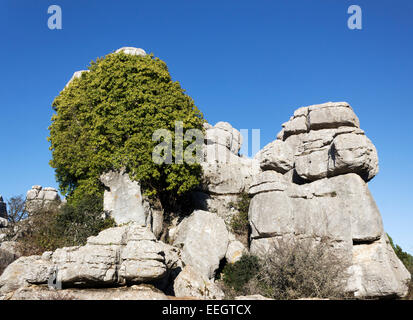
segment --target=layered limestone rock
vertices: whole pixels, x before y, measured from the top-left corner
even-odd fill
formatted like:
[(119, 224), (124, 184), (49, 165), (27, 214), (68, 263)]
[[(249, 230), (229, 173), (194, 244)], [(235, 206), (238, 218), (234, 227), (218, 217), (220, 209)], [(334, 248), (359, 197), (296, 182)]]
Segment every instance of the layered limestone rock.
[(249, 189), (249, 193), (252, 197), (249, 209), (249, 220), (251, 228), (251, 253), (263, 256), (281, 239), (308, 239), (316, 241), (328, 239), (336, 253), (340, 254), (344, 262), (350, 264), (347, 290), (358, 297), (377, 297), (402, 296), (406, 294), (410, 275), (395, 255), (386, 238), (380, 213), (366, 183), (378, 173), (378, 156), (374, 146), (359, 127), (359, 121), (352, 108), (346, 102), (330, 103), (299, 108), (279, 133), (276, 140), (265, 147), (255, 157), (263, 171), (255, 175)]
[(31, 190), (27, 191), (26, 197), (25, 210), (30, 214), (42, 210), (48, 210), (56, 208), (61, 204), (61, 200), (57, 190), (55, 188), (47, 187), (43, 188), (43, 187), (39, 185), (34, 185)]
[(195, 204), (199, 209), (215, 212), (227, 222), (235, 212), (231, 207), (229, 203), (237, 202), (239, 193), (247, 191), (253, 175), (260, 171), (258, 160), (243, 157), (239, 155), (239, 151), (242, 145), (243, 139), (239, 131), (235, 129), (227, 122), (218, 122), (214, 127), (209, 124), (205, 125), (205, 133), (204, 160), (201, 164), (203, 171), (202, 189), (193, 193)]
[(145, 226), (151, 226), (151, 228), (156, 237), (159, 237), (162, 231), (163, 225), (163, 210), (160, 201), (153, 200), (151, 203), (142, 194), (140, 183), (135, 181), (132, 181), (127, 173), (123, 170), (119, 171), (110, 171), (101, 175), (100, 179), (107, 189), (104, 192), (104, 209), (115, 221), (119, 225), (132, 222)]
[[(0, 194), (0, 219), (7, 219), (8, 214), (7, 213), (7, 206), (5, 202), (4, 203), (3, 198)], [(1, 221), (0, 223), (0, 228), (1, 226)]]
[(135, 284), (158, 281), (166, 276), (169, 269), (179, 264), (180, 251), (168, 245), (157, 241), (152, 232), (148, 228), (132, 223), (123, 226), (106, 229), (94, 237), (89, 237), (85, 246), (65, 247), (52, 252), (46, 252), (41, 256), (22, 257), (10, 264), (0, 278), (0, 293), (4, 294), (32, 284), (46, 284), (52, 274), (56, 273), (57, 282), (62, 283), (64, 288), (77, 287), (110, 287), (128, 284)]

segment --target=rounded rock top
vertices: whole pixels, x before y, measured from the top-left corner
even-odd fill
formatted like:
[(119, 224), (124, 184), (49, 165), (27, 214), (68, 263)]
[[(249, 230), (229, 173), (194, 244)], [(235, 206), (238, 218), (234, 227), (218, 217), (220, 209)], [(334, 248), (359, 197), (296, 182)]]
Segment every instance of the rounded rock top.
[(119, 53), (122, 52), (126, 54), (138, 56), (146, 56), (146, 51), (140, 48), (130, 47), (123, 47), (115, 51), (115, 53)]

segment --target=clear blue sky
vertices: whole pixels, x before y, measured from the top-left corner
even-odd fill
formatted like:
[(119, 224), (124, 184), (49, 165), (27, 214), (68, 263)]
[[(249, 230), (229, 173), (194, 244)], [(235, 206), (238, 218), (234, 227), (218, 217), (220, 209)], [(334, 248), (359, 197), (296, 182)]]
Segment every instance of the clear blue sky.
[[(0, 6), (1, 65), (0, 90), (1, 103), (0, 134), (0, 194), (6, 197), (25, 193), (32, 185), (55, 186), (54, 172), (48, 165), (51, 156), (46, 139), (52, 113), (51, 103), (75, 71), (85, 69), (90, 61), (123, 46), (140, 47), (166, 61), (174, 79), (179, 81), (192, 97), (209, 122), (228, 121), (238, 128), (260, 128), (262, 146), (274, 139), (282, 124), (300, 106), (332, 101), (348, 101), (353, 107), (360, 119), (362, 127), (378, 149), (380, 162), (380, 173), (369, 185), (381, 211), (386, 231), (406, 250), (413, 254), (413, 197), (411, 183), (413, 179), (412, 121), (413, 115), (413, 1), (311, 0), (255, 1), (169, 0), (165, 1), (41, 0), (2, 0)], [(47, 7), (53, 4), (60, 5), (63, 11), (63, 30), (48, 30), (47, 25)], [(347, 8), (352, 4), (360, 5), (363, 13), (363, 30), (349, 30), (347, 26)]]

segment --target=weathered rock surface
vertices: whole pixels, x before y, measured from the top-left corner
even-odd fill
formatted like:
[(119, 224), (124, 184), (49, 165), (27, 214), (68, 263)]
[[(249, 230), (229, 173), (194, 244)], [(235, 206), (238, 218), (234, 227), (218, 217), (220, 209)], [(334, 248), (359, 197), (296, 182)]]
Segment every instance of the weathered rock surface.
[(71, 247), (58, 249), (53, 253), (52, 260), (58, 271), (57, 275), (57, 279), (67, 286), (89, 285), (107, 285), (148, 282), (162, 278), (166, 274), (167, 268), (165, 264), (165, 260), (164, 247), (157, 241), (153, 234), (149, 229), (136, 224), (129, 224), (129, 225), (107, 229), (101, 232), (98, 236), (89, 238), (87, 244), (81, 247)]
[(17, 290), (6, 296), (5, 299), (10, 300), (168, 300), (167, 296), (159, 290), (150, 285), (134, 285), (130, 287), (111, 288), (91, 289), (77, 289), (51, 290), (44, 286), (36, 286), (24, 287)]
[[(3, 198), (0, 194), (0, 219), (7, 219), (8, 214), (7, 213), (7, 206), (3, 199)], [(1, 220), (0, 222), (0, 229), (1, 227)]]
[(193, 266), (187, 265), (183, 269), (176, 278), (174, 282), (174, 288), (175, 296), (180, 298), (189, 297), (193, 297), (203, 299), (211, 299), (218, 300), (223, 299), (225, 295), (222, 291), (213, 281), (208, 279), (205, 275), (197, 271)]
[(45, 260), (40, 256), (31, 256), (29, 257), (21, 257), (8, 266), (0, 277), (0, 294), (4, 294), (18, 289), (18, 288), (27, 286), (31, 284), (39, 284), (46, 283), (53, 270), (53, 265), (50, 260)]
[(219, 122), (213, 127), (207, 123), (205, 126), (206, 130), (204, 152), (204, 160), (201, 164), (203, 171), (202, 189), (193, 193), (193, 197), (195, 205), (198, 209), (214, 212), (227, 221), (237, 212), (233, 210), (232, 211), (229, 204), (238, 200), (238, 194), (244, 191), (247, 191), (253, 175), (260, 172), (259, 161), (255, 159), (249, 159), (238, 155), (243, 139), (239, 131), (235, 129), (227, 122)]
[(110, 171), (101, 175), (100, 180), (107, 188), (104, 193), (104, 209), (115, 221), (119, 225), (132, 222), (145, 226), (150, 226), (157, 239), (163, 230), (163, 209), (159, 200), (155, 200), (149, 203), (149, 200), (143, 197), (139, 182), (132, 181), (127, 173), (123, 170), (119, 171)]
[(123, 47), (115, 51), (115, 53), (119, 53), (122, 52), (126, 54), (138, 56), (146, 56), (146, 51), (140, 48), (130, 47)]
[[(282, 131), (278, 135), (276, 139), (285, 143), (272, 143), (258, 155), (262, 158), (261, 163), (262, 168), (275, 170), (284, 173), (288, 167), (280, 168), (281, 163), (294, 168), (299, 177), (307, 181), (312, 181), (345, 173), (357, 173), (366, 181), (372, 179), (378, 172), (378, 159), (377, 152), (374, 146), (359, 127), (359, 120), (348, 103), (342, 102), (335, 103), (330, 102), (323, 104), (299, 108), (288, 122), (284, 123)], [(286, 160), (290, 149), (294, 156)], [(272, 153), (270, 149), (276, 149), (277, 157)]]
[(348, 290), (354, 292), (355, 297), (404, 297), (408, 292), (408, 284), (410, 280), (410, 274), (396, 255), (389, 242), (387, 235), (384, 234), (380, 239), (370, 244), (358, 244), (353, 246), (352, 254), (353, 254), (352, 266), (350, 268), (351, 275), (348, 284)]
[(100, 178), (101, 181), (107, 188), (104, 193), (104, 210), (109, 213), (118, 225), (130, 222), (135, 222), (142, 225), (146, 225), (147, 216), (143, 206), (143, 201), (140, 184), (137, 182), (131, 180), (126, 172), (122, 170), (119, 172), (111, 171), (104, 174)]
[(57, 208), (61, 204), (61, 200), (57, 190), (55, 188), (47, 187), (43, 188), (42, 186), (34, 185), (31, 190), (27, 191), (25, 207), (26, 211), (30, 214), (40, 210), (47, 210)]
[(296, 111), (277, 136), (277, 140), (271, 143), (258, 153), (256, 157), (264, 171), (255, 175), (250, 185), (249, 193), (252, 197), (249, 209), (249, 220), (251, 228), (251, 253), (263, 256), (281, 240), (309, 240), (317, 242), (326, 239), (330, 240), (331, 248), (343, 258), (343, 262), (350, 265), (347, 290), (357, 297), (401, 297), (407, 293), (407, 286), (410, 275), (391, 248), (384, 232), (380, 213), (366, 183), (378, 173), (378, 160), (376, 148), (359, 127), (359, 120), (349, 105), (343, 102), (329, 103), (300, 108)]
[(197, 269), (203, 275), (210, 279), (214, 277), (215, 273), (219, 266), (221, 260), (225, 257), (228, 246), (228, 232), (224, 221), (214, 213), (198, 210), (193, 212), (190, 216), (184, 219), (178, 226), (173, 244), (182, 248), (181, 258), (185, 265), (190, 265)]

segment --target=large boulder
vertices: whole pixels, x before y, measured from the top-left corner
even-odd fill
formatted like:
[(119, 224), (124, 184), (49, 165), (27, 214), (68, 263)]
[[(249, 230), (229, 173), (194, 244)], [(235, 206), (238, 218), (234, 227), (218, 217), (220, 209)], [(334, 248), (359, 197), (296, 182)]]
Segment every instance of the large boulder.
[(119, 225), (125, 224), (131, 222), (139, 224), (143, 226), (149, 226), (157, 239), (161, 235), (163, 228), (163, 216), (164, 212), (160, 200), (155, 198), (150, 200), (142, 194), (140, 183), (136, 181), (132, 181), (127, 173), (123, 169), (119, 171), (110, 171), (101, 175), (100, 179), (106, 188), (104, 192), (104, 209), (115, 221)]
[(361, 243), (353, 246), (352, 254), (352, 265), (350, 268), (350, 278), (348, 284), (348, 291), (354, 292), (354, 296), (363, 298), (376, 297), (404, 297), (408, 292), (408, 286), (411, 275), (396, 255), (389, 242), (387, 235), (384, 234), (380, 239), (371, 243)]
[(208, 279), (205, 275), (201, 273), (193, 267), (187, 264), (179, 274), (175, 280), (173, 285), (175, 296), (179, 298), (189, 297), (193, 298), (208, 299), (219, 300), (224, 298), (224, 293), (212, 280)]
[(174, 245), (182, 248), (181, 258), (185, 265), (190, 265), (196, 268), (203, 275), (210, 279), (214, 278), (216, 270), (218, 269), (220, 262), (225, 256), (228, 247), (229, 237), (227, 229), (224, 220), (217, 216), (216, 214), (200, 210), (193, 212), (190, 216), (184, 219), (178, 226), (173, 243)]
[(110, 171), (101, 175), (100, 180), (107, 188), (104, 192), (104, 210), (109, 213), (118, 225), (130, 222), (135, 222), (142, 225), (146, 225), (147, 216), (144, 209), (140, 184), (136, 181), (132, 181), (127, 173), (123, 170), (121, 171)]
[(0, 294), (4, 294), (16, 290), (21, 287), (25, 287), (31, 284), (46, 284), (54, 269), (53, 264), (49, 259), (45, 259), (41, 256), (30, 256), (28, 257), (21, 257), (9, 265), (0, 277)]

